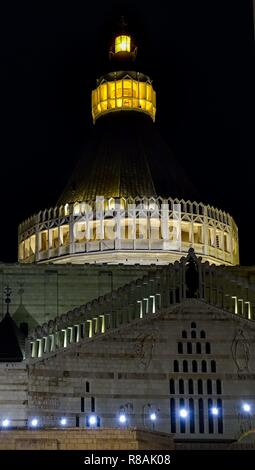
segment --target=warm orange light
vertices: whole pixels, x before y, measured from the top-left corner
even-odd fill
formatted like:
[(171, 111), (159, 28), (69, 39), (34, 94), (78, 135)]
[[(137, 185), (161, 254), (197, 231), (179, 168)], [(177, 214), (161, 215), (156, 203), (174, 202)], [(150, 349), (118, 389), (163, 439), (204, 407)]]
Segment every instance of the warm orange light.
[(130, 36), (122, 35), (121, 36), (117, 36), (115, 39), (115, 53), (122, 52), (130, 52), (131, 48), (131, 40)]

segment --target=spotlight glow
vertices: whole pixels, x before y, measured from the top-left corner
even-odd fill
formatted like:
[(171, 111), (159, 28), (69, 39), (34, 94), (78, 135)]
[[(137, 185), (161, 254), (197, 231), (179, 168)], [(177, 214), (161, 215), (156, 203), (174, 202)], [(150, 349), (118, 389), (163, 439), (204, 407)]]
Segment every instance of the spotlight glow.
[(246, 403), (244, 403), (243, 406), (243, 410), (248, 413), (251, 411), (251, 407), (250, 404)]
[(37, 427), (38, 425), (38, 420), (39, 419), (35, 418), (31, 420), (31, 423), (32, 427)]
[(60, 423), (63, 427), (64, 426), (67, 424), (67, 419), (66, 418), (62, 418), (60, 421)]
[(151, 421), (155, 421), (157, 418), (156, 413), (154, 412), (150, 414), (150, 417)]
[(211, 409), (211, 413), (216, 416), (219, 414), (219, 411), (217, 407), (212, 407)]
[(9, 427), (10, 423), (10, 420), (8, 419), (4, 419), (2, 422), (2, 426), (6, 428)]
[(185, 409), (180, 409), (179, 413), (180, 415), (180, 417), (185, 418), (187, 418), (188, 414), (188, 411)]
[(96, 424), (96, 417), (94, 416), (90, 416), (89, 419), (89, 424), (92, 426)]
[(119, 422), (122, 424), (124, 424), (126, 421), (126, 415), (124, 414), (120, 414), (119, 418)]

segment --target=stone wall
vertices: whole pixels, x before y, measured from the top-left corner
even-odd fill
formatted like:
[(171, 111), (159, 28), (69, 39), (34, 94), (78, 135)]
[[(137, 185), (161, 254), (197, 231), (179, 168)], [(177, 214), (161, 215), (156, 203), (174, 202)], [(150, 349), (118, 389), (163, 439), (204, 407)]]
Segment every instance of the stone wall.
[[(80, 427), (87, 427), (86, 419), (92, 412), (98, 416), (102, 427), (118, 427), (118, 416), (121, 409), (125, 411), (130, 426), (152, 429), (153, 424), (150, 420), (150, 411), (155, 410), (158, 414), (155, 429), (169, 433), (173, 432), (171, 426), (170, 401), (174, 397), (176, 408), (176, 435), (199, 439), (235, 439), (252, 424), (250, 416), (242, 412), (242, 403), (255, 397), (255, 330), (253, 322), (195, 300), (188, 300), (149, 319), (144, 318), (101, 336), (89, 339), (78, 345), (72, 344), (68, 349), (50, 353), (41, 359), (31, 360), (29, 371), (29, 393), (28, 412), (30, 416), (39, 415), (43, 425), (54, 426), (63, 414), (67, 417), (71, 426), (75, 426), (76, 421)], [(189, 408), (191, 399), (194, 403), (195, 429), (192, 433), (188, 419), (184, 431), (181, 430), (180, 407)], [(213, 432), (209, 427), (210, 406), (218, 406), (218, 400), (222, 401), (223, 413), (223, 433), (219, 431), (218, 418), (213, 417)], [(202, 398), (204, 406), (204, 432), (199, 431), (199, 402)], [(174, 381), (175, 391), (170, 390), (170, 380)], [(202, 383), (203, 392), (199, 391), (199, 379)], [(215, 361), (216, 370), (212, 370), (212, 361)], [(184, 371), (184, 360), (187, 364), (188, 371)], [(193, 360), (196, 364), (198, 370), (193, 370)], [(220, 391), (217, 391), (217, 381), (220, 381)], [(178, 370), (173, 366), (176, 360), (178, 364)], [(183, 381), (183, 392), (181, 388), (180, 381)], [(207, 369), (203, 371), (203, 361)], [(211, 350), (206, 350), (208, 343)], [(182, 344), (182, 352), (178, 347)]]
[(173, 440), (171, 436), (156, 432), (149, 432), (144, 430), (128, 429), (113, 429), (99, 429), (95, 430), (81, 429), (69, 429), (63, 430), (59, 429), (41, 430), (21, 430), (1, 431), (0, 436), (0, 450), (164, 450), (173, 449)]
[(3, 419), (7, 419), (11, 420), (13, 426), (23, 426), (26, 424), (27, 416), (28, 392), (28, 372), (25, 361), (21, 363), (0, 363), (0, 422), (1, 424)]

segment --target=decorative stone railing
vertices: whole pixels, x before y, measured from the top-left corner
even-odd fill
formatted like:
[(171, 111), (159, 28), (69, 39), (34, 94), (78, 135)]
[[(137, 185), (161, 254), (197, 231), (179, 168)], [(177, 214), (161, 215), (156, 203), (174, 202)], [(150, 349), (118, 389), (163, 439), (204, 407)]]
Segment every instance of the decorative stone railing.
[[(193, 247), (198, 255), (202, 256), (204, 261), (217, 264), (235, 265), (239, 263), (238, 238), (238, 230), (233, 218), (228, 214), (222, 211), (201, 203), (174, 199), (150, 198), (120, 199), (114, 198), (106, 199), (100, 197), (95, 201), (70, 204), (41, 212), (22, 223), (19, 227), (19, 261), (23, 263), (40, 262), (76, 262), (96, 262), (92, 258), (95, 254), (99, 255), (98, 261), (113, 263), (116, 251), (125, 253), (122, 262), (130, 255), (128, 262), (138, 263), (155, 262), (159, 264), (167, 264), (187, 255), (189, 248)], [(155, 256), (153, 261), (150, 256), (152, 252)], [(135, 256), (138, 251), (144, 254)], [(157, 252), (161, 257), (158, 261)]]
[(248, 321), (255, 320), (255, 292), (250, 290), (244, 281), (230, 276), (227, 268), (210, 266), (208, 262), (202, 263), (201, 258), (197, 258), (191, 248), (188, 257), (168, 266), (157, 268), (149, 274), (93, 301), (72, 310), (38, 327), (30, 332), (26, 348), (26, 355), (33, 360), (37, 360), (85, 341), (143, 319), (151, 317), (188, 298), (195, 298), (199, 300), (216, 306), (244, 318)]

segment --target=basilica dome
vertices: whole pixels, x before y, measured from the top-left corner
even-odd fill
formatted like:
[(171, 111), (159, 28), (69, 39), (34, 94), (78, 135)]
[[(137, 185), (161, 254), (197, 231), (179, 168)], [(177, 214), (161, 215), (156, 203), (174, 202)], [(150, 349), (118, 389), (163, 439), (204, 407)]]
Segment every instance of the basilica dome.
[(34, 215), (19, 225), (19, 261), (23, 263), (82, 263), (166, 264), (179, 260), (192, 248), (205, 261), (216, 264), (234, 265), (239, 263), (238, 240), (238, 230), (233, 218), (227, 213), (199, 201), (196, 190), (183, 169), (161, 137), (155, 125), (156, 113), (156, 93), (151, 78), (138, 70), (136, 61), (137, 45), (128, 33), (123, 31), (114, 37), (109, 53), (109, 71), (98, 79), (91, 98), (91, 110), (94, 127), (91, 137), (84, 148), (79, 161), (57, 202), (56, 206)]

